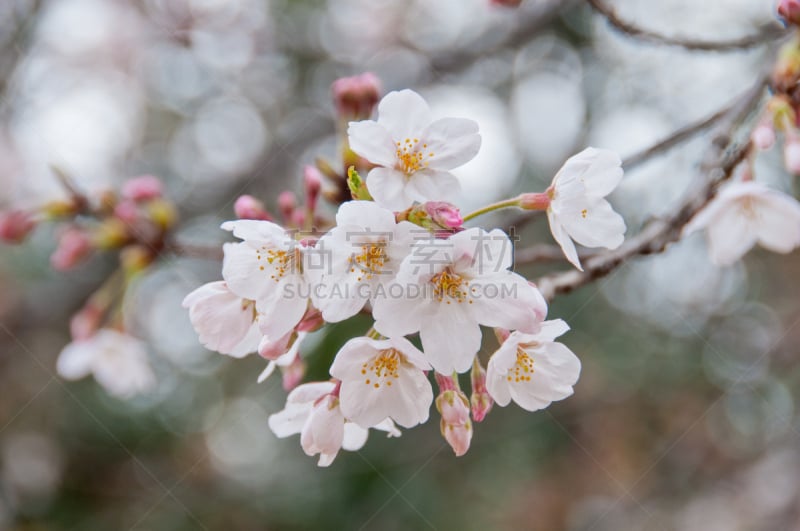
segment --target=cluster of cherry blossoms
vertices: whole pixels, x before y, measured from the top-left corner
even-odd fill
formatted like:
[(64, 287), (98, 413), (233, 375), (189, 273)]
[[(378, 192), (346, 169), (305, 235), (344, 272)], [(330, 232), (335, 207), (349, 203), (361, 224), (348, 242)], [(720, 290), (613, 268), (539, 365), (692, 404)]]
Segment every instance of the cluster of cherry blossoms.
[[(475, 422), (483, 420), (495, 402), (504, 407), (512, 401), (532, 412), (570, 395), (580, 373), (580, 360), (556, 339), (569, 329), (562, 320), (546, 321), (547, 304), (536, 286), (512, 270), (513, 242), (503, 230), (464, 226), (465, 221), (504, 206), (546, 211), (554, 237), (571, 263), (581, 267), (573, 240), (585, 246), (615, 248), (623, 242), (624, 222), (605, 199), (623, 176), (619, 157), (607, 151), (590, 148), (568, 160), (546, 192), (521, 195), (462, 217), (457, 207), (445, 201), (458, 193), (459, 181), (450, 171), (475, 157), (481, 145), (477, 122), (460, 118), (432, 119), (427, 103), (414, 91), (389, 92), (379, 103), (376, 120), (351, 121), (347, 130), (349, 151), (368, 162), (364, 179), (351, 167), (347, 182), (353, 199), (339, 205), (333, 225), (325, 231), (316, 230), (316, 219), (302, 227), (285, 215), (289, 228), (263, 218), (228, 221), (221, 226), (241, 241), (224, 244), (223, 280), (206, 284), (187, 296), (184, 303), (200, 339), (207, 348), (238, 358), (256, 351), (269, 362), (260, 379), (281, 368), (289, 393), (285, 409), (270, 418), (270, 427), (280, 437), (299, 433), (305, 453), (320, 456), (319, 465), (329, 465), (340, 449), (355, 450), (363, 445), (371, 428), (399, 436), (398, 426), (407, 429), (428, 421), (433, 402), (440, 414), (442, 434), (459, 456), (468, 450)], [(308, 333), (359, 314), (371, 315), (374, 324), (363, 336), (352, 338), (338, 351), (329, 369), (330, 381), (298, 384), (303, 364), (301, 343)], [(498, 345), (485, 366), (481, 361), (482, 327), (494, 329)], [(461, 390), (459, 374), (470, 372), (471, 397)], [(305, 210), (313, 218), (315, 209)]]
[[(477, 122), (462, 118), (435, 118), (422, 96), (410, 90), (391, 92), (381, 99), (379, 81), (372, 73), (338, 80), (333, 86), (342, 149), (340, 169), (322, 159), (304, 169), (302, 201), (288, 190), (278, 195), (278, 216), (273, 216), (258, 199), (244, 194), (233, 205), (237, 219), (221, 224), (237, 240), (223, 245), (222, 279), (197, 288), (182, 301), (201, 343), (207, 348), (238, 359), (255, 353), (267, 362), (258, 382), (279, 371), (287, 394), (286, 407), (269, 418), (269, 426), (279, 438), (299, 433), (302, 449), (327, 467), (342, 448), (351, 452), (364, 446), (370, 428), (398, 437), (401, 429), (428, 422), (433, 404), (438, 412), (442, 435), (458, 456), (468, 451), (475, 423), (483, 421), (496, 403), (536, 411), (571, 395), (582, 368), (578, 357), (558, 339), (570, 329), (564, 321), (547, 317), (547, 303), (536, 285), (514, 271), (514, 240), (503, 230), (477, 224), (481, 216), (507, 207), (546, 214), (552, 237), (569, 263), (589, 276), (596, 262), (582, 263), (577, 246), (615, 250), (625, 243), (626, 223), (606, 199), (623, 179), (622, 161), (614, 152), (589, 147), (566, 161), (543, 192), (524, 193), (463, 215), (452, 201), (459, 193), (459, 181), (452, 171), (473, 159), (482, 145)], [(145, 344), (127, 332), (119, 295), (165, 254), (181, 252), (173, 233), (176, 224), (175, 207), (164, 195), (161, 182), (153, 176), (134, 177), (117, 192), (85, 194), (61, 173), (68, 197), (34, 209), (10, 211), (0, 216), (0, 239), (19, 244), (42, 222), (56, 223), (59, 240), (50, 262), (55, 270), (71, 269), (101, 250), (118, 253), (119, 265), (71, 320), (72, 342), (63, 349), (56, 363), (60, 376), (73, 380), (90, 375), (112, 395), (124, 399), (150, 390), (157, 382)], [(755, 149), (749, 149), (737, 177), (722, 185), (712, 200), (682, 228), (684, 234), (705, 230), (711, 262), (724, 266), (735, 262), (756, 244), (784, 254), (800, 245), (800, 205), (794, 198), (754, 180)], [(751, 136), (752, 145), (763, 150), (774, 144), (776, 127), (785, 134), (787, 168), (800, 153), (795, 87), (800, 79), (800, 40), (795, 40), (772, 76), (776, 90)], [(332, 357), (326, 381), (306, 381), (306, 364), (314, 352), (304, 347), (305, 338), (328, 325), (351, 319), (364, 323), (363, 335), (349, 339)], [(786, 57), (797, 55), (797, 68), (786, 70)]]

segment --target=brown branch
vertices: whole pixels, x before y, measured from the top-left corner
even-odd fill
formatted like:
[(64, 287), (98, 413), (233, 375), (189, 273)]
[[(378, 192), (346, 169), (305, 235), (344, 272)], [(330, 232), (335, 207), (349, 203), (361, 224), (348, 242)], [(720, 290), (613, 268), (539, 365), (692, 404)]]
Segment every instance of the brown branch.
[[(721, 109), (702, 119), (687, 125), (678, 129), (667, 137), (648, 147), (626, 158), (622, 164), (625, 170), (628, 171), (640, 165), (653, 157), (669, 150), (679, 144), (691, 138), (700, 132), (706, 129), (731, 112), (738, 102), (742, 100), (742, 95), (735, 100)], [(747, 97), (749, 91), (743, 96)]]
[(715, 134), (709, 154), (710, 161), (702, 172), (705, 178), (696, 180), (693, 186), (684, 194), (684, 198), (674, 214), (662, 219), (655, 219), (646, 224), (640, 233), (629, 239), (619, 249), (601, 253), (584, 262), (584, 271), (572, 270), (543, 277), (537, 283), (545, 298), (550, 300), (558, 294), (566, 293), (607, 275), (633, 257), (663, 252), (670, 244), (680, 239), (683, 229), (693, 217), (709, 203), (722, 183), (731, 177), (735, 169), (747, 156), (751, 147), (749, 140), (741, 145), (735, 146), (731, 137), (740, 124), (748, 117), (761, 100), (766, 82), (766, 77), (762, 77), (749, 93), (731, 112), (728, 120), (720, 124)]
[(590, 6), (597, 12), (606, 18), (609, 23), (615, 28), (628, 36), (652, 43), (680, 47), (688, 50), (705, 51), (728, 51), (745, 49), (755, 47), (785, 35), (787, 33), (785, 29), (777, 26), (769, 26), (754, 34), (734, 39), (714, 41), (667, 36), (653, 31), (642, 28), (630, 22), (621, 19), (612, 8), (605, 4), (604, 0), (587, 0)]
[[(534, 264), (532, 263), (558, 262), (567, 261), (563, 251), (559, 246), (550, 244), (536, 244), (529, 247), (515, 250), (514, 255), (514, 266)], [(596, 250), (584, 250), (579, 253), (579, 258), (583, 261), (598, 254)]]

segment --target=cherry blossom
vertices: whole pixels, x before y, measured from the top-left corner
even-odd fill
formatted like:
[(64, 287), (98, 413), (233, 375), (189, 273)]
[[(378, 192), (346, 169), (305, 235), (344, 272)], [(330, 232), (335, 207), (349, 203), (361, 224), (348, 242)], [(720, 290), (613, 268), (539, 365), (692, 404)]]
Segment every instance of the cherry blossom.
[(705, 228), (710, 258), (713, 263), (720, 266), (729, 265), (737, 261), (756, 244), (774, 252), (787, 253), (800, 245), (800, 203), (793, 198), (759, 183), (750, 181), (731, 183), (721, 189), (713, 201), (692, 220), (685, 230), (687, 234)]
[(77, 340), (66, 345), (59, 355), (56, 366), (58, 374), (68, 380), (77, 380), (92, 374), (98, 383), (110, 394), (119, 398), (128, 398), (152, 389), (155, 384), (155, 377), (149, 365), (146, 348), (143, 342), (127, 334), (108, 328), (103, 328), (88, 339)]
[(470, 161), (478, 152), (481, 142), (476, 121), (460, 118), (444, 118), (433, 121), (429, 107), (420, 95), (410, 89), (388, 93), (379, 103), (377, 121), (368, 120), (350, 123), (348, 131), (350, 147), (354, 152), (376, 165), (367, 176), (367, 188), (376, 202), (389, 209), (400, 210), (411, 206), (415, 201), (440, 200), (450, 197), (459, 190), (458, 180), (449, 171)]
[(311, 294), (314, 304), (322, 313), (322, 317), (329, 322), (341, 321), (358, 313), (373, 296), (377, 287), (392, 280), (401, 262), (410, 251), (413, 231), (419, 229), (407, 221), (396, 223), (394, 213), (368, 201), (351, 201), (342, 205), (336, 215), (336, 227), (319, 240), (313, 252), (319, 259), (318, 264), (312, 264), (313, 258), (309, 259), (308, 275), (316, 287)]
[(590, 147), (568, 159), (556, 175), (548, 191), (551, 198), (547, 213), (549, 224), (553, 237), (560, 246), (568, 260), (578, 269), (583, 270), (573, 241), (588, 247), (604, 247), (613, 250), (623, 243), (626, 227), (623, 219), (604, 198), (613, 191), (623, 177), (620, 157), (614, 152)]
[[(364, 446), (368, 436), (368, 430), (344, 418), (339, 407), (339, 400), (334, 394), (337, 385), (332, 382), (312, 382), (298, 386), (288, 394), (285, 408), (269, 417), (269, 427), (277, 436), (282, 438), (301, 433), (301, 445), (305, 453), (312, 456), (320, 453), (319, 466), (326, 467), (332, 463), (341, 448), (353, 452)], [(389, 436), (400, 436), (400, 432), (390, 420), (386, 419), (373, 427), (387, 432)]]
[(239, 220), (223, 223), (222, 228), (233, 232), (242, 242), (225, 244), (222, 274), (230, 291), (242, 298), (255, 301), (256, 309), (261, 316), (258, 321), (263, 334), (270, 338), (280, 338), (298, 324), (307, 310), (308, 300), (301, 295), (309, 292), (303, 271), (304, 247), (281, 227), (269, 221), (253, 220)]
[(580, 375), (581, 363), (572, 351), (562, 344), (553, 340), (570, 329), (563, 320), (553, 320), (542, 323), (540, 331), (534, 334), (528, 334), (517, 331), (512, 332), (490, 359), (487, 370), (487, 390), (498, 405), (505, 406), (512, 400), (525, 410), (534, 411), (545, 408), (552, 402), (566, 398), (573, 393), (573, 387)]
[(423, 371), (431, 369), (423, 354), (406, 339), (400, 338), (381, 340), (360, 337), (349, 340), (338, 352), (330, 369), (330, 374), (341, 381), (341, 409), (345, 416), (365, 428), (374, 426), (388, 417), (401, 426), (408, 428), (427, 421), (433, 397), (432, 387)]
[(538, 290), (523, 277), (508, 270), (512, 264), (511, 243), (507, 235), (498, 229), (488, 232), (480, 228), (472, 228), (452, 235), (446, 240), (435, 239), (415, 242), (415, 251), (404, 260), (393, 283), (385, 296), (376, 298), (374, 305), (375, 329), (385, 336), (394, 338), (419, 332), (425, 356), (435, 370), (443, 374), (468, 371), (481, 344), (480, 325), (535, 332), (546, 314), (546, 304)]
[(208, 349), (237, 358), (241, 358), (256, 351), (262, 338), (258, 324), (254, 301), (241, 298), (230, 291), (223, 280), (205, 284), (187, 295), (183, 301), (183, 307), (188, 308), (190, 320), (202, 344)]

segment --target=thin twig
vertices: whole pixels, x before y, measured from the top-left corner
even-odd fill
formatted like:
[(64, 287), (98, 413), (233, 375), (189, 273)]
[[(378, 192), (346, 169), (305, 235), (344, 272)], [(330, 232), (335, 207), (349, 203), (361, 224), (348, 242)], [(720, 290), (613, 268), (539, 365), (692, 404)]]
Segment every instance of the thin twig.
[(710, 163), (705, 165), (703, 173), (707, 178), (696, 180), (694, 186), (684, 194), (684, 199), (673, 215), (663, 219), (655, 219), (646, 224), (640, 233), (628, 240), (616, 250), (601, 253), (585, 262), (583, 271), (572, 270), (543, 277), (537, 283), (545, 298), (550, 300), (558, 294), (566, 293), (609, 274), (632, 257), (663, 252), (669, 244), (678, 240), (689, 221), (711, 201), (720, 185), (732, 176), (735, 169), (747, 156), (751, 147), (749, 140), (741, 145), (733, 146), (732, 135), (758, 104), (762, 98), (767, 77), (763, 76), (747, 95), (718, 127), (709, 154)]
[(653, 31), (642, 28), (630, 22), (621, 19), (611, 7), (607, 6), (603, 0), (587, 0), (590, 6), (597, 12), (606, 18), (611, 25), (626, 35), (642, 40), (657, 44), (676, 46), (690, 50), (703, 51), (728, 51), (745, 49), (755, 47), (785, 35), (787, 32), (783, 27), (769, 26), (754, 34), (734, 39), (714, 41), (698, 39), (667, 36)]

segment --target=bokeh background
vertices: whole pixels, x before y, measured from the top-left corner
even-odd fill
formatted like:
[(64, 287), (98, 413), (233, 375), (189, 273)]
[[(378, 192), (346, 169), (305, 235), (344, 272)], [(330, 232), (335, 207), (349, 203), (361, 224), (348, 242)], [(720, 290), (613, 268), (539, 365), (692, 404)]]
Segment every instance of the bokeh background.
[[(267, 415), (280, 409), (286, 396), (278, 378), (256, 385), (264, 361), (252, 357), (236, 362), (201, 348), (180, 302), (187, 292), (221, 274), (219, 261), (167, 257), (125, 296), (129, 330), (148, 341), (159, 382), (156, 391), (126, 403), (110, 397), (90, 379), (66, 384), (55, 375), (55, 358), (69, 339), (68, 318), (115, 265), (102, 255), (76, 271), (57, 275), (47, 267), (54, 236), (45, 229), (23, 246), (0, 250), (0, 528), (20, 530), (488, 529), (585, 530), (800, 530), (800, 425), (795, 405), (800, 395), (799, 257), (753, 252), (739, 265), (721, 270), (710, 265), (699, 234), (669, 248), (666, 254), (628, 263), (608, 278), (555, 300), (549, 313), (573, 326), (563, 341), (582, 358), (584, 372), (573, 397), (537, 414), (497, 407), (476, 429), (469, 454), (457, 459), (441, 438), (436, 418), (394, 440), (373, 433), (362, 452), (342, 452), (330, 469), (318, 469), (294, 439), (279, 440), (267, 429)], [(181, 209), (181, 241), (212, 246), (225, 240), (218, 223), (232, 216), (232, 201), (247, 191), (272, 206), (281, 189), (298, 189), (302, 166), (321, 156), (336, 160), (335, 116), (329, 86), (338, 77), (372, 70), (388, 90), (411, 87), (429, 99), (436, 114), (470, 117), (480, 122), (484, 145), (478, 158), (459, 170), (465, 193), (451, 199), (466, 210), (520, 191), (542, 191), (565, 158), (590, 144), (629, 155), (726, 104), (749, 88), (774, 55), (774, 43), (742, 51), (696, 52), (644, 43), (616, 33), (582, 1), (524, 0), (519, 10), (490, 6), (486, 0), (3, 0), (0, 4), (0, 203), (31, 206), (64, 194), (49, 167), (62, 167), (85, 190), (99, 190), (144, 172), (161, 176)], [(772, 1), (614, 0), (611, 4), (623, 18), (668, 35), (724, 40), (777, 24)], [(643, 221), (669, 211), (696, 174), (710, 137), (702, 135), (630, 171), (612, 200), (634, 233)], [(311, 377), (324, 377), (324, 364), (350, 335), (362, 333), (369, 323), (355, 321), (319, 331), (307, 343)], [(794, 186), (776, 149), (758, 156), (757, 178), (790, 193)], [(546, 226), (538, 219), (523, 230), (521, 247), (548, 240)], [(503, 227), (511, 218), (500, 215), (489, 222)]]

